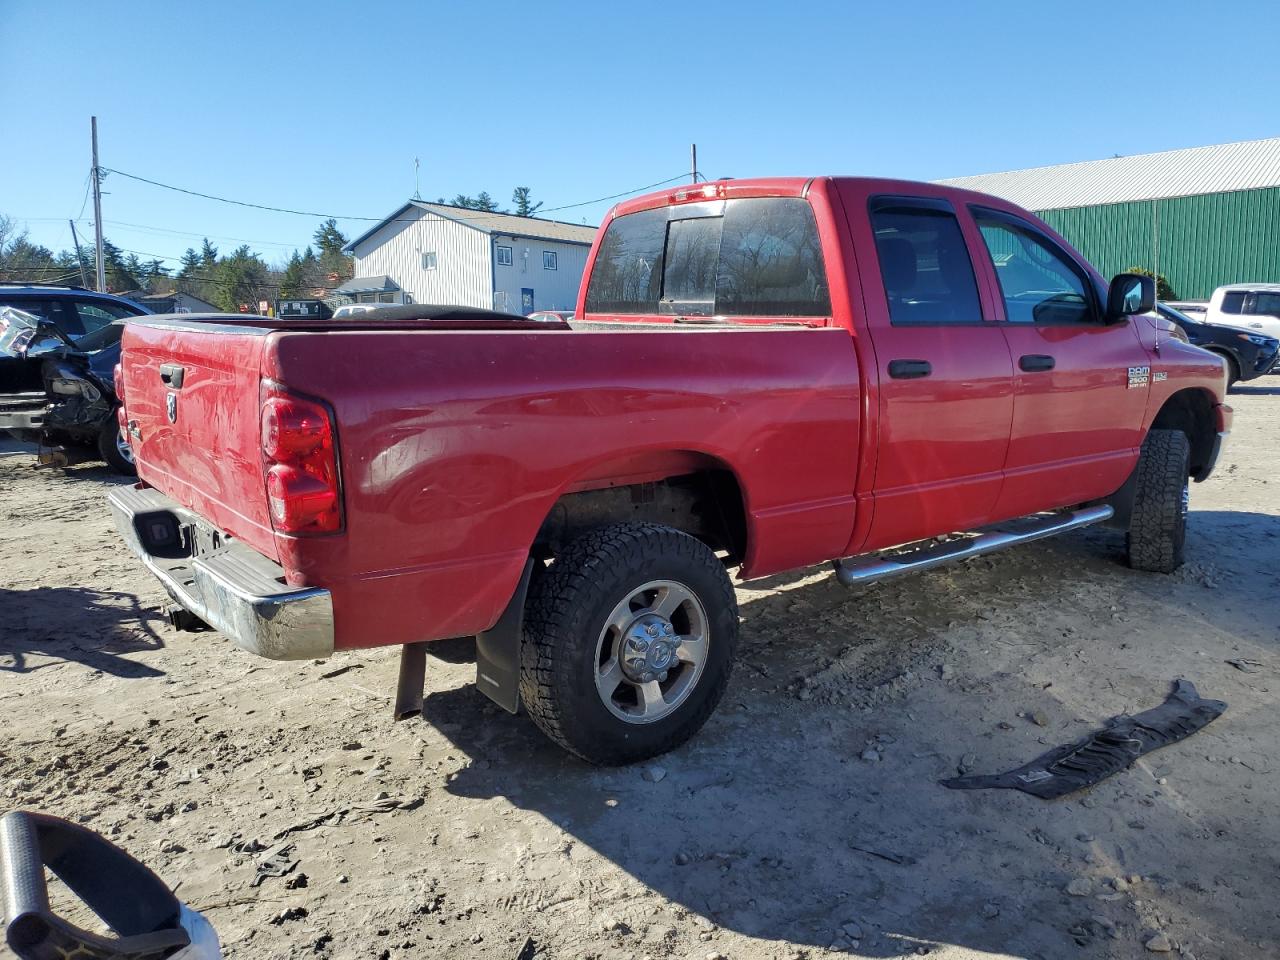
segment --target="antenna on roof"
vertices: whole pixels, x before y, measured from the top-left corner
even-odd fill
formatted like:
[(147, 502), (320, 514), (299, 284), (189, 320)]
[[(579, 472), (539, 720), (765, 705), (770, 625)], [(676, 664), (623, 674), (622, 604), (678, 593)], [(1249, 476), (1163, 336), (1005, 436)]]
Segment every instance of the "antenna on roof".
[(419, 172), (420, 162), (418, 157), (414, 157), (415, 179), (415, 191), (413, 197), (414, 201), (421, 201), (419, 185)]

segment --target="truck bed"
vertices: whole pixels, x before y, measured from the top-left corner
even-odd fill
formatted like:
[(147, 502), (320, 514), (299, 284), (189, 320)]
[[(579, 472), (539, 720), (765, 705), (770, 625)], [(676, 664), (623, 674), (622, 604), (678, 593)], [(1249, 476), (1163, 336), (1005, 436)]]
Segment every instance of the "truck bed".
[[(476, 633), (493, 625), (512, 593), (535, 537), (561, 495), (711, 469), (728, 471), (749, 494), (744, 507), (760, 548), (744, 558), (747, 574), (766, 574), (841, 554), (851, 535), (858, 441), (859, 385), (853, 342), (845, 330), (754, 324), (553, 324), (495, 315), (409, 321), (386, 311), (339, 324), (246, 317), (150, 318), (130, 325), (125, 337), (124, 394), (141, 480), (280, 565), (289, 586), (322, 586), (332, 593), (337, 647), (411, 642)], [(272, 530), (260, 454), (259, 383), (272, 382), (329, 406), (335, 417), (341, 477), (342, 531), (326, 536), (291, 536)], [(184, 383), (175, 391), (160, 380), (161, 365), (182, 366)], [(176, 422), (170, 422), (166, 405), (176, 393)]]

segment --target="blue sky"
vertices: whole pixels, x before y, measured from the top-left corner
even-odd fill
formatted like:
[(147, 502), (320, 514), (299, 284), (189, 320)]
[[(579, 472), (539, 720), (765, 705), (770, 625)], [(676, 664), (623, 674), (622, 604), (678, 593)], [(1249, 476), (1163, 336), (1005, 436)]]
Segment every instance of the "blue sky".
[[(681, 3), (429, 2), (239, 2), (0, 0), (0, 211), (24, 222), (34, 240), (56, 249), (70, 246), (69, 217), (90, 237), (92, 205), (84, 205), (91, 113), (99, 116), (102, 165), (200, 192), (305, 211), (383, 217), (413, 194), (416, 156), (424, 199), (485, 190), (505, 204), (515, 185), (527, 185), (549, 208), (617, 193), (687, 172), (692, 141), (706, 177), (838, 173), (929, 179), (1279, 135), (1280, 9), (1270, 3), (1110, 2)], [(103, 217), (107, 236), (123, 248), (172, 259), (207, 233), (224, 252), (243, 240), (274, 263), (308, 242), (318, 220), (196, 199), (113, 176), (106, 181)], [(611, 205), (605, 201), (552, 215), (596, 224)], [(367, 225), (343, 219), (348, 236)]]

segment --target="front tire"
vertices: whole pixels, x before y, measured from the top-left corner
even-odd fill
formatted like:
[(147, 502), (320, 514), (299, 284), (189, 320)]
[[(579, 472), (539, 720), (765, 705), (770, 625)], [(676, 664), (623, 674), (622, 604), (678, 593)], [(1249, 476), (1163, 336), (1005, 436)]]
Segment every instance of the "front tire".
[(112, 472), (127, 476), (136, 476), (136, 467), (129, 446), (125, 441), (119, 426), (114, 418), (104, 424), (97, 438), (97, 447), (100, 457)]
[(520, 684), (522, 700), (537, 726), (558, 745), (591, 763), (613, 765), (631, 763), (669, 751), (694, 736), (715, 709), (728, 683), (738, 635), (738, 614), (734, 590), (721, 561), (704, 543), (675, 529), (650, 523), (621, 523), (593, 531), (572, 542), (532, 585), (525, 611)]
[(1144, 440), (1138, 464), (1134, 504), (1126, 540), (1128, 564), (1135, 569), (1152, 572), (1171, 573), (1183, 564), (1189, 489), (1189, 468), (1190, 446), (1186, 434), (1179, 430), (1152, 429)]

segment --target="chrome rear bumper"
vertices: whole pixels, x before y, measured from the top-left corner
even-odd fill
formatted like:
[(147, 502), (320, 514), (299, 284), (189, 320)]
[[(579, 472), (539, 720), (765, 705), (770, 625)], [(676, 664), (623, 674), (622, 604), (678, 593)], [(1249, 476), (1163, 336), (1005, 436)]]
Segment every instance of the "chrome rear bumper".
[(175, 601), (246, 650), (270, 659), (285, 660), (329, 657), (334, 651), (333, 608), (329, 591), (317, 588), (290, 588), (285, 585), (283, 568), (239, 541), (224, 537), (215, 549), (194, 556), (195, 530), (204, 525), (195, 515), (152, 488), (122, 487), (112, 490), (108, 497), (118, 531), (132, 550), (158, 578)]

